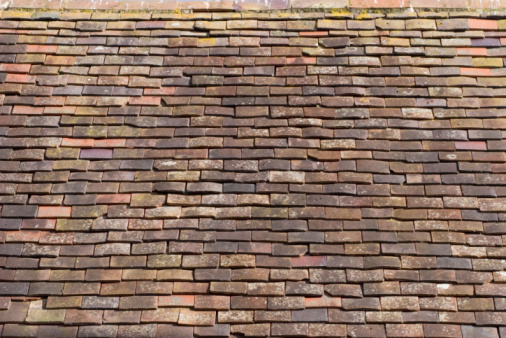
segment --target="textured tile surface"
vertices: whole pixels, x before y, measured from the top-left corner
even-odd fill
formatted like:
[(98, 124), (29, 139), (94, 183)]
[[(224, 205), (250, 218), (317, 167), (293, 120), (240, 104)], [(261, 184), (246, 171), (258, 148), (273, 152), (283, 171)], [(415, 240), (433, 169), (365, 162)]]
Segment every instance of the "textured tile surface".
[[(286, 337), (506, 337), (506, 143), (505, 38), (505, 16), (456, 11), (373, 11), (369, 14), (336, 10), (261, 12), (231, 11), (235, 9), (318, 7), (327, 2), (271, 1), (215, 1), (206, 12), (3, 11), (0, 25), (0, 328), (4, 337), (216, 337), (263, 336)], [(352, 7), (404, 7), (404, 1), (352, 1)], [(452, 7), (450, 2), (429, 1), (418, 6)], [(35, 2), (13, 1), (11, 7), (33, 7)], [(199, 4), (180, 0), (173, 9)]]

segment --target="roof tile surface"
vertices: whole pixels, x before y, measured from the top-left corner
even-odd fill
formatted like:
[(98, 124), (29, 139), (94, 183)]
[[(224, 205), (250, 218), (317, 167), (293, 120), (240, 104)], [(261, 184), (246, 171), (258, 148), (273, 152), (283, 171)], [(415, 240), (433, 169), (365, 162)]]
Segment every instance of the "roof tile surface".
[[(171, 7), (197, 11), (145, 12), (64, 11), (5, 10), (0, 21), (0, 331), (3, 337), (194, 337), (289, 336), (322, 337), (506, 337), (506, 186), (504, 61), (506, 56), (505, 16), (456, 11), (373, 11), (365, 13), (331, 10), (251, 12), (232, 9), (280, 9), (326, 5), (322, 1), (215, 2), (202, 13), (197, 2), (178, 2)], [(405, 2), (353, 0), (350, 7), (403, 7)], [(412, 7), (462, 7), (461, 2), (412, 1)], [(9, 7), (32, 7), (33, 2), (16, 0)], [(61, 8), (79, 7), (78, 1)]]

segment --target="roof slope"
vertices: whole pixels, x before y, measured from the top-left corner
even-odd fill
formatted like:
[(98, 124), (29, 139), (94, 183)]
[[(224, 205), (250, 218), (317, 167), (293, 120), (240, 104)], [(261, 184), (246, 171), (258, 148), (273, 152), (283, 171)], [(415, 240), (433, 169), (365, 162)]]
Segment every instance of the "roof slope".
[(392, 12), (357, 13), (339, 10), (183, 13), (179, 12), (4, 11), (0, 25), (0, 320), (3, 337), (190, 337), (194, 336), (429, 337), (506, 337), (506, 222), (506, 110), (505, 72), (506, 19), (469, 12)]

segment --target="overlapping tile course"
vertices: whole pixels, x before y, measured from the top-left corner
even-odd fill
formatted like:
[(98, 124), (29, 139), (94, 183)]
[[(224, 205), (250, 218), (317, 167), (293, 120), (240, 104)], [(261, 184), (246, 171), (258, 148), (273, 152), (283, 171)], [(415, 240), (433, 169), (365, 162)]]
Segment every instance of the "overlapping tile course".
[(0, 23), (0, 205), (0, 320), (3, 337), (190, 337), (194, 336), (429, 337), (506, 337), (506, 248), (506, 189), (505, 92), (506, 19), (467, 12), (401, 12), (362, 14), (330, 11), (193, 13), (3, 11)]

